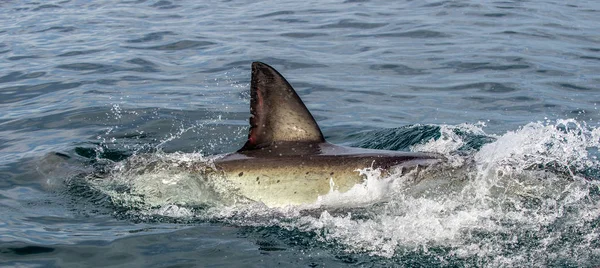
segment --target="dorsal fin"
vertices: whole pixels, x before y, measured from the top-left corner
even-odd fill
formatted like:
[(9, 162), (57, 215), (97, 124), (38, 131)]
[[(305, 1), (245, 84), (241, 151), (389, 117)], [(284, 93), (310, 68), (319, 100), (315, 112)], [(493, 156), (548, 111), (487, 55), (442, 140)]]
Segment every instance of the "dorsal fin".
[(295, 142), (305, 142), (314, 143), (325, 142), (322, 133), (313, 117), (295, 91), (282, 75), (270, 66), (264, 63), (258, 62), (253, 62), (252, 67), (251, 90), (251, 103), (250, 110), (252, 115), (250, 118), (250, 129), (247, 142), (239, 151), (244, 151), (268, 147), (276, 143)]

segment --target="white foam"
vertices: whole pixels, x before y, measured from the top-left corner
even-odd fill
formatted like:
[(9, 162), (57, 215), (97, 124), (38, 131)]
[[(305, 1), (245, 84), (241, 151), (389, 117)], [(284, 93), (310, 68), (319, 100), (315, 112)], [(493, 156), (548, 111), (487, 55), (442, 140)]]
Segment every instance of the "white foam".
[(485, 168), (493, 168), (501, 165), (510, 166), (521, 170), (539, 164), (558, 164), (566, 168), (570, 175), (574, 176), (574, 168), (582, 169), (597, 166), (598, 162), (589, 156), (587, 149), (591, 147), (598, 147), (600, 140), (600, 128), (588, 128), (585, 123), (580, 123), (573, 119), (566, 120), (557, 120), (555, 124), (538, 122), (530, 123), (515, 131), (510, 131), (498, 138), (496, 142), (484, 145), (474, 157), (479, 165)]
[[(583, 178), (589, 168), (598, 170), (598, 161), (589, 151), (599, 146), (600, 130), (572, 120), (559, 120), (554, 123), (532, 123), (502, 135), (487, 135), (483, 130), (483, 124), (475, 125), (441, 126), (441, 138), (412, 147), (416, 151), (438, 152), (450, 161), (436, 170), (423, 170), (419, 178), (414, 174), (391, 173), (382, 176), (380, 170), (369, 168), (359, 171), (368, 179), (343, 194), (334, 190), (318, 199), (315, 204), (272, 209), (258, 203), (244, 203), (231, 206), (226, 205), (206, 210), (202, 216), (249, 226), (273, 226), (317, 234), (321, 241), (342, 246), (346, 251), (364, 253), (385, 257), (392, 257), (409, 252), (426, 252), (433, 248), (448, 249), (451, 258), (475, 258), (490, 266), (511, 266), (526, 263), (536, 264), (536, 256), (542, 255), (550, 259), (569, 258), (573, 253), (585, 257), (592, 251), (598, 253), (596, 241), (600, 238), (598, 230), (586, 228), (600, 217), (600, 200), (590, 194), (599, 182)], [(177, 194), (187, 196), (186, 202), (174, 203), (175, 199), (164, 199), (160, 202), (147, 198), (129, 196), (131, 203), (139, 206), (139, 202), (149, 202), (158, 207), (148, 211), (164, 216), (187, 217), (193, 212), (185, 209), (196, 193), (191, 185), (189, 191), (178, 189)], [(183, 186), (191, 177), (178, 177), (171, 165), (166, 171), (171, 175), (151, 177), (161, 173), (160, 168), (144, 178), (137, 178), (139, 184), (149, 188), (148, 195), (164, 193), (164, 187)], [(164, 154), (157, 157), (176, 166), (188, 168), (206, 159), (194, 154)], [(488, 137), (492, 141), (469, 155), (459, 151), (465, 146), (464, 136), (455, 134), (457, 129), (466, 134)], [(122, 166), (115, 172), (133, 172), (131, 167)], [(577, 236), (574, 242), (565, 242), (563, 236)], [(521, 243), (534, 243), (534, 247), (514, 246)], [(440, 183), (431, 183), (433, 177)]]
[(189, 209), (188, 208), (175, 205), (165, 205), (155, 209), (148, 210), (145, 214), (152, 215), (159, 215), (167, 217), (176, 218), (190, 218), (194, 216), (194, 213)]
[(365, 181), (361, 184), (354, 185), (350, 190), (342, 193), (336, 190), (335, 191), (333, 186), (328, 194), (319, 197), (315, 204), (305, 206), (306, 208), (325, 207), (359, 207), (369, 205), (384, 199), (388, 193), (392, 179), (391, 177), (383, 178), (381, 176), (381, 170), (370, 167), (358, 170), (355, 170), (362, 176), (366, 177)]
[[(469, 162), (470, 156), (459, 156), (456, 152), (464, 143), (461, 137), (453, 134), (453, 129), (450, 125), (442, 128), (442, 138), (413, 148), (442, 153), (445, 157), (463, 158), (450, 163), (451, 169), (463, 166), (466, 170), (464, 178), (464, 186), (457, 191), (413, 196), (397, 178), (389, 183), (386, 179), (372, 182), (382, 183), (383, 191), (361, 185), (355, 187), (351, 195), (331, 194), (322, 199), (338, 205), (358, 204), (344, 201), (350, 199), (367, 199), (371, 195), (386, 196), (384, 205), (374, 206), (368, 212), (369, 218), (353, 217), (352, 213), (336, 215), (324, 210), (319, 216), (311, 215), (296, 218), (296, 222), (285, 226), (319, 234), (322, 241), (344, 245), (348, 252), (361, 252), (386, 257), (392, 257), (407, 250), (425, 252), (432, 247), (442, 247), (451, 248), (451, 255), (461, 258), (475, 257), (492, 266), (510, 266), (535, 261), (537, 256), (554, 255), (547, 258), (570, 258), (571, 251), (586, 254), (591, 250), (588, 245), (599, 238), (598, 232), (593, 229), (582, 235), (582, 241), (563, 251), (557, 250), (557, 244), (566, 243), (560, 239), (572, 228), (582, 228), (600, 217), (599, 199), (590, 196), (590, 189), (599, 186), (597, 182), (584, 179), (577, 172), (598, 166), (596, 159), (589, 156), (588, 149), (598, 147), (598, 129), (588, 127), (573, 120), (559, 120), (555, 124), (531, 123), (516, 131), (497, 136), (486, 135), (497, 140), (482, 147), (474, 156), (475, 162)], [(515, 247), (510, 245), (522, 242), (526, 233), (534, 233), (539, 239), (537, 248)], [(485, 135), (478, 126), (460, 125), (461, 129), (468, 129), (479, 135)], [(536, 167), (552, 163), (557, 170), (564, 166), (566, 173)], [(540, 231), (550, 226), (556, 226), (552, 233)], [(514, 252), (507, 253), (507, 248), (511, 248)]]
[(456, 154), (460, 148), (464, 146), (465, 142), (461, 136), (457, 134), (455, 130), (458, 130), (469, 135), (482, 135), (487, 136), (483, 130), (483, 126), (484, 128), (486, 123), (480, 122), (475, 125), (465, 124), (461, 124), (456, 126), (446, 125), (440, 125), (440, 137), (437, 139), (432, 139), (422, 144), (417, 144), (411, 147), (411, 151), (436, 153), (445, 156), (449, 165), (457, 167), (464, 165), (464, 157), (459, 156)]

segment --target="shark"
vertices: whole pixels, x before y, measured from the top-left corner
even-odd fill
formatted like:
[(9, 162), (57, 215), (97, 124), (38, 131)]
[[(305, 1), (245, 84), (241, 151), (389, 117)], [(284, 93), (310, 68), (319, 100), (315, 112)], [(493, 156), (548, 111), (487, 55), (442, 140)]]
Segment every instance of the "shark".
[(334, 191), (343, 193), (349, 191), (354, 186), (365, 182), (366, 176), (360, 173), (361, 169), (368, 168), (379, 169), (385, 172), (397, 170), (403, 173), (428, 167), (444, 160), (441, 156), (428, 153), (393, 151), (358, 148), (335, 145), (326, 141), (318, 124), (290, 83), (274, 68), (262, 62), (252, 62), (251, 73), (250, 127), (247, 140), (241, 149), (233, 153), (224, 155), (214, 160), (214, 166), (237, 191), (241, 195), (251, 200), (264, 203), (267, 207), (279, 207), (315, 203), (319, 197)]

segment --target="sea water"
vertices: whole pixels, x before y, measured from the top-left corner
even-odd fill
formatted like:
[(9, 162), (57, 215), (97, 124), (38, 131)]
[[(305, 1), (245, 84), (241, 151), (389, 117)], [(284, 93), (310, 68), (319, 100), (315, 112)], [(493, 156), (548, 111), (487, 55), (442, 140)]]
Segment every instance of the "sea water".
[[(47, 267), (117, 266), (138, 267), (250, 266), (329, 267), (341, 266), (378, 267), (446, 266), (495, 267), (593, 267), (600, 264), (600, 169), (598, 160), (600, 83), (600, 4), (592, 1), (249, 1), (4, 1), (0, 4), (0, 266)], [(260, 60), (278, 69), (292, 84), (318, 122), (328, 142), (367, 148), (438, 153), (448, 160), (441, 169), (428, 171), (429, 179), (417, 182), (408, 174), (383, 174), (367, 167), (361, 171), (367, 180), (344, 194), (333, 190), (313, 204), (275, 209), (253, 202), (221, 202), (222, 193), (200, 182), (203, 173), (189, 173), (190, 167), (209, 163), (214, 156), (239, 149), (248, 135), (250, 62)]]

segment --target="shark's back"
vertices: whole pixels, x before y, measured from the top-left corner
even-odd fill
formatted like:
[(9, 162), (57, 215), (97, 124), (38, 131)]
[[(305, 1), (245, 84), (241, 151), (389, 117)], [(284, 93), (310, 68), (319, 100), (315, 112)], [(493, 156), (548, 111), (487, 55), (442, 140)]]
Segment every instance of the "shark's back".
[(241, 195), (256, 201), (260, 201), (269, 206), (282, 206), (291, 204), (314, 203), (318, 196), (326, 194), (334, 189), (343, 193), (364, 180), (357, 170), (370, 167), (387, 170), (395, 166), (407, 171), (415, 168), (427, 166), (440, 161), (436, 155), (418, 153), (376, 150), (338, 146), (326, 142), (318, 125), (296, 92), (281, 74), (267, 64), (255, 62), (252, 65), (250, 121), (250, 128), (247, 142), (241, 149), (216, 161), (215, 165), (237, 189)]

